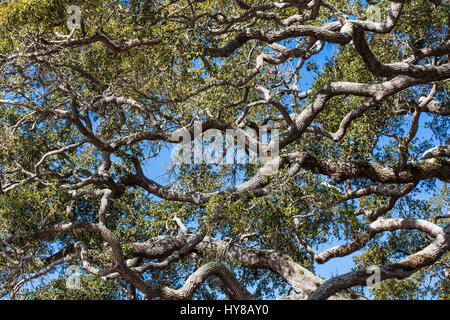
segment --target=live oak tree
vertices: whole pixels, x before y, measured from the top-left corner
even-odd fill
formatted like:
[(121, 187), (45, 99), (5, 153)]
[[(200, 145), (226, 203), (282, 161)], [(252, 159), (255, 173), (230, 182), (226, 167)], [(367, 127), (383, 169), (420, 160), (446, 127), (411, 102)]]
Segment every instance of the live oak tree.
[[(0, 296), (10, 299), (246, 299), (275, 298), (298, 299), (361, 299), (368, 297), (387, 299), (450, 298), (449, 271), (450, 228), (448, 210), (450, 173), (449, 116), (450, 43), (449, 39), (450, 2), (437, 0), (353, 1), (326, 0), (144, 1), (101, 1), (25, 0), (0, 2)], [(182, 128), (193, 140), (212, 128), (225, 134), (227, 129), (251, 140), (250, 130), (279, 130), (279, 153), (266, 162), (212, 165), (207, 163), (178, 164), (169, 160), (167, 154), (181, 140), (173, 134)], [(315, 263), (333, 265), (333, 259), (354, 254), (355, 267), (326, 281), (314, 274)], [(67, 287), (69, 264), (83, 269), (78, 290)], [(164, 185), (151, 179), (150, 174), (161, 171), (159, 162), (169, 166)], [(368, 267), (377, 265), (381, 283), (368, 290), (364, 289), (373, 273)], [(78, 20), (72, 5), (79, 6), (81, 15)], [(202, 132), (195, 131), (196, 122), (202, 121)]]

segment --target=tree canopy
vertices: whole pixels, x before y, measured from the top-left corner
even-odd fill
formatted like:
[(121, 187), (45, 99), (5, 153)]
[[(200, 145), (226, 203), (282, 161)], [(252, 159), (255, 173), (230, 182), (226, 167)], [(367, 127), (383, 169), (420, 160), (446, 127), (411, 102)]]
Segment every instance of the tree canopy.
[[(450, 187), (449, 90), (450, 69), (449, 2), (437, 0), (326, 0), (213, 0), (109, 1), (22, 0), (0, 2), (0, 297), (10, 299), (448, 299), (450, 295), (449, 271), (450, 228), (448, 211)], [(237, 161), (239, 148), (234, 148), (229, 161), (206, 162), (201, 160), (209, 146), (226, 143), (218, 138), (232, 132), (231, 142), (241, 141), (244, 161)], [(316, 264), (334, 264), (333, 259), (352, 255), (355, 267), (325, 280), (315, 274)], [(177, 145), (192, 147), (181, 162), (171, 157)], [(67, 271), (78, 267), (76, 275)]]

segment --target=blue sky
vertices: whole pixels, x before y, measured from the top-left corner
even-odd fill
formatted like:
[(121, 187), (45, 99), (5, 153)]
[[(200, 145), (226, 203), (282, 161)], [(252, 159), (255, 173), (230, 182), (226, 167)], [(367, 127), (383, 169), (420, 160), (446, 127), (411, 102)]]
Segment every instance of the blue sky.
[[(145, 175), (151, 179), (163, 185), (167, 184), (170, 182), (167, 176), (167, 167), (171, 162), (171, 150), (167, 147), (163, 147), (157, 158), (147, 160), (143, 168)], [(352, 258), (362, 252), (358, 251), (348, 256), (340, 258), (335, 258), (322, 265), (315, 263), (315, 271), (317, 275), (325, 279), (328, 279), (338, 274), (342, 274), (350, 271), (354, 265)], [(308, 62), (315, 62), (318, 66), (320, 71), (327, 59), (332, 57), (335, 49), (336, 51), (336, 45), (326, 44), (323, 50), (318, 54), (312, 57)], [(425, 128), (424, 124), (431, 119), (428, 115), (423, 114), (420, 121), (420, 127), (417, 136), (426, 138), (430, 138), (433, 135), (430, 129)], [(300, 89), (305, 90), (309, 89), (311, 84), (314, 80), (314, 72), (305, 72), (306, 66), (304, 66), (302, 70), (305, 75), (300, 83)], [(321, 252), (327, 249), (343, 243), (330, 238), (330, 241), (313, 249), (317, 252)], [(425, 194), (420, 194), (419, 197), (427, 198), (429, 196)]]
[[(158, 157), (147, 161), (143, 167), (145, 173), (148, 177), (157, 182), (164, 185), (170, 182), (167, 177), (166, 167), (171, 161), (171, 152), (173, 146), (169, 147), (163, 147)], [(351, 271), (354, 266), (353, 257), (362, 253), (364, 249), (344, 257), (335, 258), (322, 265), (314, 263), (315, 271), (317, 275), (325, 279), (329, 279), (333, 276)], [(327, 61), (333, 54), (337, 47), (336, 45), (326, 44), (322, 51), (318, 54), (312, 57), (308, 62), (315, 62), (320, 70)], [(431, 117), (426, 114), (422, 114), (420, 119), (417, 137), (428, 139), (433, 138), (433, 143), (440, 144), (433, 136), (433, 132), (429, 128), (425, 128), (425, 123), (430, 121)], [(315, 75), (313, 72), (306, 72), (306, 64), (302, 69), (304, 76), (300, 82), (300, 90), (308, 90), (313, 82)], [(344, 243), (331, 238), (329, 242), (320, 245), (313, 249), (317, 252), (321, 252), (337, 245)], [(379, 140), (381, 145), (388, 143), (389, 138), (383, 138)], [(418, 197), (424, 199), (430, 196), (427, 194), (419, 194)], [(410, 119), (412, 116), (406, 116)]]
[[(143, 170), (147, 177), (165, 186), (169, 182), (166, 167), (171, 163), (171, 152), (173, 145), (169, 148), (164, 146), (157, 158), (146, 160)], [(354, 264), (353, 263), (352, 257), (360, 253), (358, 252), (345, 257), (332, 259), (331, 261), (322, 265), (315, 263), (316, 274), (328, 280), (332, 275), (341, 274), (350, 271)], [(336, 51), (336, 45), (326, 44), (322, 51), (318, 54), (314, 56), (308, 61), (316, 63), (320, 70), (329, 58), (331, 58), (335, 49)], [(314, 79), (314, 73), (305, 71), (306, 65), (302, 69), (304, 76), (300, 84), (300, 90), (308, 90)], [(337, 245), (342, 244), (332, 239), (329, 243), (323, 244), (316, 248), (317, 253)]]

